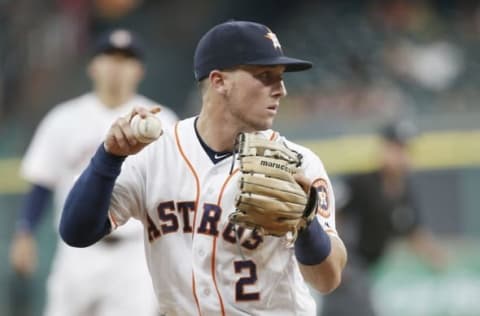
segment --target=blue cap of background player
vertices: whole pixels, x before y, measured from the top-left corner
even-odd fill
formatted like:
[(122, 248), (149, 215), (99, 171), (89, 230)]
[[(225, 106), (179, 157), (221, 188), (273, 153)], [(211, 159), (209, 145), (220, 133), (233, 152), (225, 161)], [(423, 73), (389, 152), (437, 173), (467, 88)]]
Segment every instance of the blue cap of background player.
[(200, 81), (208, 76), (212, 70), (216, 69), (220, 70), (242, 65), (261, 65), (265, 66), (274, 65), (286, 65), (286, 72), (302, 71), (312, 67), (312, 63), (307, 61), (288, 57), (284, 55), (280, 42), (276, 36), (267, 26), (257, 23), (245, 21), (228, 21), (214, 27), (205, 34), (200, 40), (196, 48), (194, 56), (194, 73), (196, 81)]
[(385, 125), (381, 130), (381, 134), (382, 138), (388, 141), (400, 144), (405, 145), (415, 137), (418, 135), (418, 130), (416, 126), (412, 121), (408, 120), (399, 120), (397, 121), (391, 122)]
[(104, 54), (108, 54), (117, 52), (121, 52), (136, 58), (140, 60), (143, 60), (145, 56), (145, 51), (143, 46), (140, 40), (133, 32), (123, 29), (115, 29), (102, 34), (99, 37), (95, 43), (93, 55)]

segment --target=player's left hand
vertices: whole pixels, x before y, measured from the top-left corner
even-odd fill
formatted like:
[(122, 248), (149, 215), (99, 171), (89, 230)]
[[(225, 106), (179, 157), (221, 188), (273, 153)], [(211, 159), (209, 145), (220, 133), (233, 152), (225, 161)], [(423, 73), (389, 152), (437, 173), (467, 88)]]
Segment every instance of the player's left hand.
[(309, 194), (311, 186), (311, 181), (305, 176), (301, 170), (298, 170), (293, 176), (295, 180), (302, 188), (305, 192), (307, 194)]
[(137, 140), (134, 134), (130, 124), (131, 121), (134, 116), (138, 115), (142, 118), (155, 114), (161, 111), (161, 109), (158, 105), (151, 108), (136, 107), (127, 115), (119, 118), (113, 123), (108, 132), (104, 142), (105, 150), (109, 153), (118, 156), (126, 156), (136, 154), (149, 144), (147, 143), (143, 143)]
[(239, 135), (239, 154), (241, 174), (240, 181), (240, 191), (236, 200), (236, 210), (229, 217), (232, 222), (250, 229), (257, 229), (265, 235), (283, 236), (290, 232), (296, 237), (298, 232), (306, 227), (311, 221), (316, 213), (317, 199), (318, 195), (315, 189), (310, 187), (310, 182), (299, 170), (302, 158), (300, 154), (290, 149), (285, 144), (266, 139), (259, 135), (252, 133), (244, 133)]
[(23, 276), (29, 276), (35, 271), (37, 264), (37, 247), (36, 242), (34, 238), (31, 233), (23, 232), (17, 232), (14, 236), (12, 242), (10, 252), (10, 263), (15, 272)]

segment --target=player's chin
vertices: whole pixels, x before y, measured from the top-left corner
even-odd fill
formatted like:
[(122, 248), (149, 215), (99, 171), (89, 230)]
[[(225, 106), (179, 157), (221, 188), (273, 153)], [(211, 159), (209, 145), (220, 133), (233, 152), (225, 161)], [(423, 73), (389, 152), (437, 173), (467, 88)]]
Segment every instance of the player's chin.
[(254, 125), (255, 126), (255, 130), (264, 130), (271, 129), (273, 125), (274, 119), (274, 117), (267, 117), (260, 120), (257, 120)]

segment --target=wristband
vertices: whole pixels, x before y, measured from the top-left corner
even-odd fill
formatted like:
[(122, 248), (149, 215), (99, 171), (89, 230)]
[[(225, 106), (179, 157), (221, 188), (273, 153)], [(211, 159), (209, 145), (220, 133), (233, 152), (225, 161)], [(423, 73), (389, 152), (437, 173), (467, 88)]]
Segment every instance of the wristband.
[(309, 226), (300, 233), (295, 243), (295, 254), (299, 263), (306, 265), (315, 265), (321, 263), (327, 258), (331, 251), (331, 243), (330, 238), (328, 235), (323, 229), (317, 219), (314, 219)]

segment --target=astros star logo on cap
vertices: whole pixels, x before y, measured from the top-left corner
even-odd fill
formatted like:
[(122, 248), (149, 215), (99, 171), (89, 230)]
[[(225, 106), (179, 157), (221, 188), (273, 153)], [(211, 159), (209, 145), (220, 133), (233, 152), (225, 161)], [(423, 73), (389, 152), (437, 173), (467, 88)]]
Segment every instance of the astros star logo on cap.
[(118, 30), (113, 33), (112, 33), (110, 37), (110, 41), (114, 46), (119, 47), (127, 47), (132, 41), (131, 33), (125, 30)]
[(271, 40), (274, 47), (275, 48), (281, 49), (281, 46), (279, 41), (275, 33), (268, 29), (268, 33), (264, 36), (267, 38)]

